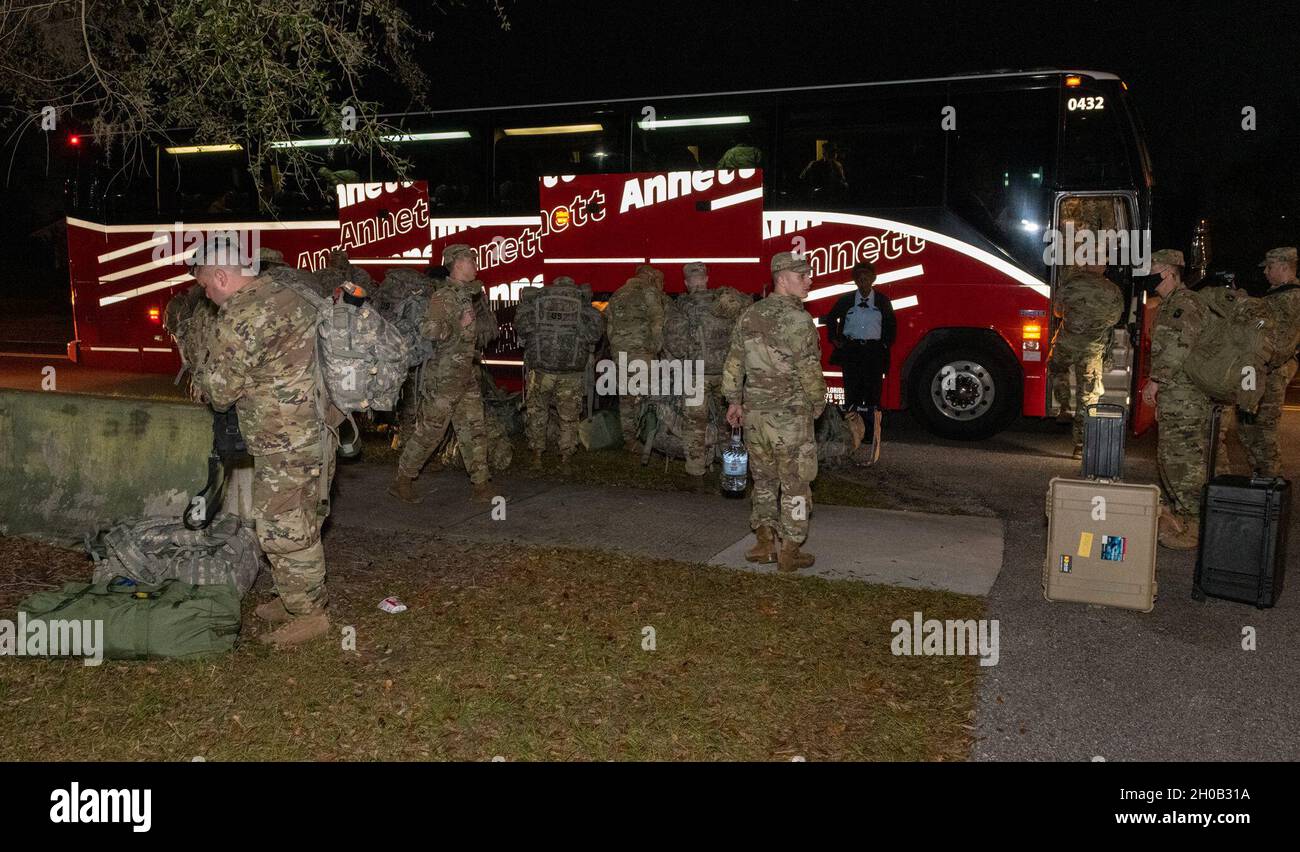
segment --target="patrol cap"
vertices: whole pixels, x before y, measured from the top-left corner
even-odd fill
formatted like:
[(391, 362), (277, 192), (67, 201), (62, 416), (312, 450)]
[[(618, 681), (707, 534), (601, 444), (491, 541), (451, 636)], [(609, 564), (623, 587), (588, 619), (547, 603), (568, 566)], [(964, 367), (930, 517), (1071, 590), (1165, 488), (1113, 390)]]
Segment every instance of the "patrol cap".
[(552, 281), (552, 286), (576, 286), (575, 280), (571, 277), (567, 276), (557, 276)]
[(1266, 252), (1264, 260), (1258, 265), (1262, 267), (1274, 262), (1287, 264), (1293, 267), (1297, 265), (1297, 247), (1277, 247)]
[(811, 266), (805, 257), (789, 252), (782, 252), (774, 255), (771, 260), (771, 271), (774, 275), (780, 272), (788, 270), (802, 273), (811, 272)]
[(656, 267), (651, 264), (640, 264), (635, 271), (638, 278), (645, 274), (662, 276), (662, 272)]
[(1182, 267), (1186, 265), (1183, 252), (1175, 249), (1161, 249), (1153, 252), (1150, 259), (1153, 264), (1157, 263), (1168, 266), (1175, 267)]
[(454, 263), (457, 258), (464, 256), (475, 257), (474, 251), (468, 244), (453, 244), (444, 248), (442, 252), (442, 264), (449, 268)]
[(708, 271), (707, 266), (704, 262), (697, 262), (686, 263), (683, 268), (684, 276), (689, 277), (695, 275), (706, 275)]

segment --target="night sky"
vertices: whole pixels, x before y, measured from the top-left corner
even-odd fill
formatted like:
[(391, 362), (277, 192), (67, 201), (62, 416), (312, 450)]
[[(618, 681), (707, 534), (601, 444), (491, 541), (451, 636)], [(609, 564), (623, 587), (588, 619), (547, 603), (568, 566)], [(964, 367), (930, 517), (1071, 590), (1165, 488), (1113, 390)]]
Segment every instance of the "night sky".
[[(416, 3), (418, 23), (436, 31), (433, 43), (420, 49), (422, 62), (433, 82), (428, 103), (433, 109), (577, 99), (615, 98), (909, 78), (988, 70), (1054, 67), (1112, 71), (1124, 79), (1147, 131), (1156, 179), (1154, 242), (1186, 248), (1195, 217), (1208, 215), (1214, 227), (1216, 263), (1245, 264), (1271, 246), (1300, 241), (1300, 51), (1297, 47), (1300, 16), (1297, 4), (1245, 1), (1217, 3), (1115, 2), (1091, 0), (988, 3), (809, 0), (768, 4), (516, 0), (508, 5), (512, 29), (502, 33), (488, 4), (467, 0), (466, 8), (441, 14)], [(0, 260), (11, 268), (45, 263), (25, 235), (61, 215), (56, 182), (44, 172), (45, 140), (30, 135), (13, 160), (17, 165), (0, 198), (4, 216)], [(1243, 106), (1256, 107), (1258, 130), (1241, 129)], [(34, 268), (32, 282), (45, 278)]]

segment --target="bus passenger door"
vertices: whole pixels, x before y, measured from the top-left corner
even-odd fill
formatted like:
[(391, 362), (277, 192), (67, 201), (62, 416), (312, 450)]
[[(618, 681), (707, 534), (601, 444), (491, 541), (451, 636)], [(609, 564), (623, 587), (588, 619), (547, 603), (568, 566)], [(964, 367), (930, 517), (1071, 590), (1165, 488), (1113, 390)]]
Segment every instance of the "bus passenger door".
[[(1136, 418), (1143, 415), (1136, 409), (1140, 404), (1134, 379), (1141, 372), (1146, 335), (1143, 326), (1143, 294), (1135, 291), (1132, 279), (1134, 266), (1145, 260), (1150, 248), (1134, 225), (1138, 220), (1137, 194), (1133, 192), (1072, 192), (1057, 194), (1054, 211), (1055, 227), (1060, 243), (1059, 257), (1050, 267), (1054, 305), (1058, 288), (1069, 271), (1068, 261), (1072, 252), (1085, 252), (1088, 244), (1083, 232), (1093, 232), (1091, 240), (1099, 252), (1104, 250), (1108, 265), (1105, 275), (1120, 288), (1125, 298), (1126, 309), (1113, 331), (1104, 366), (1104, 392), (1100, 402), (1119, 405)], [(1050, 333), (1055, 334), (1060, 319), (1053, 314)], [(1074, 400), (1073, 375), (1069, 379)]]

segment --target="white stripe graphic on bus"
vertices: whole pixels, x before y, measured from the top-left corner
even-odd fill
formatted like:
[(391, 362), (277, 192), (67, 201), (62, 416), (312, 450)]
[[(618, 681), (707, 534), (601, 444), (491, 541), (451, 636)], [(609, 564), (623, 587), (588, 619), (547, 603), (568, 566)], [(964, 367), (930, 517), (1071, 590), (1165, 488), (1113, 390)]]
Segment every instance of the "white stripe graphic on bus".
[[(920, 276), (924, 274), (923, 266), (919, 264), (883, 273), (876, 277), (875, 283), (882, 285), (897, 281)], [(809, 292), (804, 301), (813, 301), (843, 294), (856, 289), (856, 284), (851, 281), (845, 283), (818, 288)], [(896, 303), (891, 302), (895, 307), (899, 307)]]
[(708, 203), (710, 211), (721, 209), (745, 202), (762, 199), (763, 189), (760, 187), (712, 200)]
[(177, 284), (193, 280), (191, 275), (186, 274), (167, 279), (156, 283), (102, 298), (99, 301), (99, 306), (103, 307), (112, 304), (171, 287)]
[(170, 242), (169, 238), (165, 235), (160, 234), (151, 239), (130, 245), (98, 256), (97, 261), (100, 263), (111, 261), (156, 245), (164, 245)]
[(1022, 285), (1035, 291), (1046, 299), (1050, 299), (1051, 293), (1049, 286), (1038, 278), (1008, 262), (980, 249), (956, 239), (931, 230), (894, 221), (854, 214), (801, 212), (774, 214), (784, 218), (798, 217), (819, 218), (821, 222), (854, 225), (884, 230), (891, 230), (943, 246), (980, 262), (1014, 279)]
[(161, 259), (98, 277), (100, 284), (108, 283), (153, 269), (174, 265), (177, 261), (189, 259), (197, 252), (198, 246)]

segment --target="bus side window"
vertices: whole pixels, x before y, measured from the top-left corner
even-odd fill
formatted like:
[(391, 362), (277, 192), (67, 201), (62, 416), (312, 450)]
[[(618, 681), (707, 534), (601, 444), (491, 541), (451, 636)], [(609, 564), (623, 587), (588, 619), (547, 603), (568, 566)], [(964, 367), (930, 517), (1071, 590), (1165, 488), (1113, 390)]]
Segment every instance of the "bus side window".
[[(486, 195), (485, 167), (486, 161), (485, 141), (491, 138), (484, 125), (475, 119), (466, 119), (436, 126), (416, 125), (407, 129), (408, 138), (395, 144), (391, 153), (408, 163), (404, 179), (427, 182), (431, 215), (435, 218), (456, 215), (481, 215)], [(398, 180), (397, 170), (379, 152), (372, 154), (372, 181)]]
[(950, 98), (957, 127), (948, 136), (948, 207), (1036, 274), (1045, 274), (1043, 230), (1050, 227), (1050, 203), (1057, 109), (1055, 86), (1035, 89), (997, 89), (955, 91)]
[(944, 138), (938, 122), (943, 99), (934, 94), (883, 91), (836, 92), (803, 97), (786, 105), (778, 182), (781, 200), (822, 209), (866, 209), (939, 205), (942, 200), (942, 179), (944, 164)]
[(625, 132), (621, 110), (603, 109), (579, 113), (542, 113), (537, 111), (497, 116), (493, 137), (493, 202), (498, 212), (535, 213), (539, 210), (539, 177), (551, 175), (627, 172)]
[(667, 101), (645, 105), (632, 118), (632, 171), (662, 172), (668, 171), (754, 168), (770, 169), (770, 109), (760, 103), (735, 102), (710, 108), (710, 104), (693, 101), (677, 103)]
[(179, 153), (169, 153), (164, 147), (158, 158), (159, 174), (158, 192), (159, 212), (165, 219), (201, 221), (252, 215), (259, 211), (258, 196), (248, 169), (248, 158), (243, 150), (213, 152), (184, 152), (186, 146), (178, 146)]

